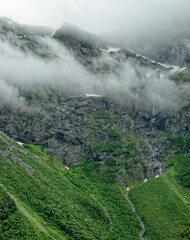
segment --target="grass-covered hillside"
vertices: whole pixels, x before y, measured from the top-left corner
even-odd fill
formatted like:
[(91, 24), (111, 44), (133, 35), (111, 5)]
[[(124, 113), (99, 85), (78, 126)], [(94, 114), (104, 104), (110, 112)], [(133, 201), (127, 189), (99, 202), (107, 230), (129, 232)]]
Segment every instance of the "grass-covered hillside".
[[(107, 174), (100, 174), (101, 171), (111, 171), (109, 167), (102, 169), (99, 163), (85, 160), (82, 165), (71, 170), (66, 169), (64, 165), (58, 164), (55, 159), (42, 153), (40, 147), (28, 145), (29, 150), (25, 149), (0, 132), (0, 218), (0, 235), (2, 240), (19, 239), (90, 239), (119, 239), (139, 240), (140, 224), (133, 212), (130, 205), (125, 197), (125, 191), (119, 184), (112, 181), (105, 181), (104, 176)], [(36, 152), (34, 155), (30, 151)]]
[(140, 215), (144, 222), (146, 227), (145, 235), (148, 240), (178, 239), (178, 229), (179, 223), (183, 221), (187, 222), (190, 221), (190, 199), (189, 190), (183, 188), (175, 181), (174, 176), (174, 169), (171, 169), (169, 172), (163, 175), (158, 178), (151, 180), (146, 183), (141, 185), (135, 189), (130, 192), (130, 197), (136, 207), (137, 213)]
[(136, 207), (137, 212), (142, 218), (146, 226), (145, 236), (148, 240), (177, 239), (190, 239), (190, 169), (190, 156), (189, 152), (190, 144), (190, 136), (177, 136), (175, 137), (168, 137), (171, 143), (171, 149), (175, 152), (168, 164), (172, 166), (169, 171), (158, 178), (151, 180), (146, 183), (141, 185), (130, 192), (130, 197)]

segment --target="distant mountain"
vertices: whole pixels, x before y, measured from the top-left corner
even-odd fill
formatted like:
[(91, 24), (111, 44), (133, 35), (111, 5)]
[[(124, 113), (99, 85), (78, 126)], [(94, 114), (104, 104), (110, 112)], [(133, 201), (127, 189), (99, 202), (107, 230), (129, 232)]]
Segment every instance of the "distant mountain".
[(165, 62), (169, 64), (172, 64), (177, 65), (183, 67), (190, 67), (190, 37), (189, 39), (185, 38), (183, 38), (173, 42), (167, 49), (164, 49), (163, 53), (156, 59), (161, 62)]
[(15, 22), (11, 19), (4, 17), (0, 17), (0, 33), (3, 34), (12, 33), (18, 36), (29, 35), (49, 36), (53, 33), (53, 30), (51, 28), (43, 26), (34, 26), (22, 25)]
[[(131, 60), (142, 66), (148, 66), (151, 68), (156, 69), (167, 70), (167, 69), (171, 70), (173, 68), (169, 66), (164, 66), (144, 56), (134, 52), (132, 50), (125, 48), (121, 48), (112, 42), (109, 42), (100, 38), (97, 35), (89, 33), (69, 24), (63, 24), (61, 28), (56, 31), (52, 37), (60, 42), (70, 50), (74, 51), (76, 57), (83, 61), (85, 67), (89, 65), (91, 70), (93, 69), (93, 59), (97, 59), (103, 54), (107, 54), (109, 59), (111, 59), (110, 64), (109, 61), (105, 63), (100, 62), (103, 64), (103, 72), (107, 68), (108, 71), (110, 69), (109, 65), (120, 65), (119, 62), (124, 61)], [(96, 72), (99, 69), (95, 69)]]
[(134, 45), (134, 49), (151, 58), (158, 62), (159, 62), (171, 65), (176, 65), (181, 67), (190, 67), (190, 38), (189, 29), (188, 31), (180, 36), (175, 37), (167, 39), (163, 40), (159, 42), (159, 38), (156, 42), (147, 41), (147, 44), (142, 38), (142, 42), (138, 45), (137, 46), (135, 42)]
[[(46, 44), (42, 41), (43, 37), (52, 38), (58, 41), (74, 53), (75, 57), (87, 68), (94, 72), (98, 72), (102, 73), (106, 72), (110, 72), (123, 64), (121, 63), (128, 61), (132, 61), (136, 64), (142, 66), (148, 67), (155, 70), (160, 71), (165, 71), (169, 73), (173, 68), (172, 66), (163, 65), (148, 58), (144, 56), (134, 52), (130, 49), (117, 47), (117, 45), (113, 43), (104, 40), (94, 34), (89, 33), (69, 24), (63, 24), (61, 28), (57, 30), (53, 33), (53, 30), (47, 27), (33, 27), (19, 24), (7, 18), (0, 18), (0, 39), (7, 41), (17, 46), (22, 50), (31, 54), (32, 53), (36, 56), (48, 59), (51, 56), (56, 56), (56, 53), (51, 51)], [(101, 58), (106, 55), (108, 57)]]

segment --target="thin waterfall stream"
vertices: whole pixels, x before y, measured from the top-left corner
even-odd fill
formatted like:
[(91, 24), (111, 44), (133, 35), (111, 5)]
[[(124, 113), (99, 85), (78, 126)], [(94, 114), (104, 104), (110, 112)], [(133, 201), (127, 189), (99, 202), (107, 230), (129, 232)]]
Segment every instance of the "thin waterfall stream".
[(141, 240), (148, 240), (144, 237), (143, 237), (145, 230), (145, 225), (141, 218), (140, 217), (137, 213), (134, 205), (129, 196), (129, 191), (127, 191), (127, 193), (125, 195), (128, 200), (130, 203), (132, 207), (132, 209), (135, 214), (139, 220), (141, 224), (141, 228), (140, 237)]

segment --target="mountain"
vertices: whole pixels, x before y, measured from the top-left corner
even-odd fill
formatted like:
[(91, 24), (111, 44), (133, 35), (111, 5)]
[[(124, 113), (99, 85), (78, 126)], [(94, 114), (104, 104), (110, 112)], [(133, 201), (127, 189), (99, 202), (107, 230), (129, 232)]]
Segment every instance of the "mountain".
[(161, 56), (159, 56), (158, 61), (163, 62), (167, 62), (168, 64), (172, 64), (184, 67), (190, 67), (190, 38), (182, 38), (177, 40), (163, 52)]
[[(145, 36), (132, 43), (130, 43), (131, 49), (132, 47), (135, 51), (139, 52), (156, 61), (165, 64), (174, 65), (182, 67), (190, 67), (190, 36), (189, 31), (190, 33), (189, 24), (187, 28), (185, 25), (183, 30), (181, 27), (181, 31), (176, 32), (174, 35), (172, 34), (169, 36), (159, 36), (159, 34), (156, 38), (154, 35), (149, 38)], [(122, 46), (125, 46), (125, 43), (122, 43)]]
[(22, 25), (15, 22), (11, 19), (5, 17), (1, 17), (0, 20), (0, 32), (6, 34), (8, 33), (12, 33), (18, 36), (27, 35), (35, 35), (46, 36), (50, 36), (53, 32), (53, 30), (51, 28), (43, 26), (34, 26)]
[(102, 39), (97, 36), (70, 25), (65, 24), (53, 33), (51, 29), (44, 27), (31, 27), (18, 24), (8, 18), (0, 18), (0, 51), (2, 56), (0, 78), (0, 235), (0, 239), (116, 239), (143, 240), (180, 239), (188, 229), (190, 218), (189, 197), (190, 124), (189, 83), (190, 75), (187, 67), (169, 65), (170, 60), (158, 62), (133, 51)]
[[(63, 24), (60, 29), (59, 29), (53, 33), (53, 30), (46, 27), (32, 27), (16, 23), (10, 19), (4, 18), (0, 18), (0, 28), (1, 38), (3, 41), (7, 41), (24, 51), (39, 57), (48, 59), (52, 54), (56, 56), (56, 52), (52, 53), (46, 44), (42, 40), (47, 37), (58, 40), (62, 45), (72, 51), (77, 59), (86, 67), (92, 71), (99, 72), (106, 72), (113, 71), (113, 68), (118, 68), (121, 64), (127, 60), (131, 60), (140, 65), (141, 66), (147, 66), (157, 71), (162, 70), (168, 72), (173, 69), (173, 66), (165, 66), (133, 51), (129, 49), (125, 48), (121, 48), (117, 47), (114, 43), (106, 41), (95, 35), (84, 31), (69, 24)], [(106, 56), (103, 60), (102, 56)]]

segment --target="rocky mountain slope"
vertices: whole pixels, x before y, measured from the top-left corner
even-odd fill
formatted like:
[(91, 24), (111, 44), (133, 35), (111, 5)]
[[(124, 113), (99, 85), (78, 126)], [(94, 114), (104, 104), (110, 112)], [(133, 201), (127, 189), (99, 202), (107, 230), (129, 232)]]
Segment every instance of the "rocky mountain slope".
[(38, 105), (38, 111), (33, 110), (29, 111), (14, 109), (2, 108), (0, 114), (1, 123), (0, 126), (1, 130), (16, 140), (25, 143), (30, 143), (44, 146), (44, 151), (59, 159), (66, 164), (70, 166), (75, 166), (80, 165), (81, 160), (91, 155), (91, 161), (99, 162), (106, 165), (106, 159), (112, 159), (116, 168), (121, 167), (117, 173), (119, 181), (129, 182), (129, 178), (140, 180), (149, 179), (160, 174), (160, 166), (162, 169), (162, 174), (167, 168), (163, 163), (169, 160), (169, 156), (164, 153), (171, 148), (168, 139), (169, 133), (172, 136), (189, 134), (189, 111), (180, 111), (174, 115), (169, 116), (165, 115), (152, 116), (151, 114), (146, 114), (134, 112), (130, 112), (126, 107), (112, 101), (112, 100), (102, 97), (64, 97), (60, 94), (54, 98), (50, 96), (35, 99), (31, 94), (31, 100), (28, 104), (30, 109), (34, 108)]

